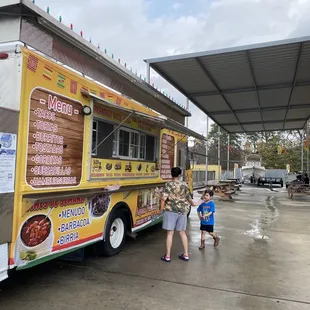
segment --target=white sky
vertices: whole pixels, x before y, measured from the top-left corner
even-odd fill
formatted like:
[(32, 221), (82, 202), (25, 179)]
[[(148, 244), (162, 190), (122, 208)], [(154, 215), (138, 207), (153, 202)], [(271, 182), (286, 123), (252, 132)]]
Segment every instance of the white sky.
[[(310, 34), (310, 0), (148, 0), (49, 0), (35, 0), (36, 4), (45, 9), (49, 6), (51, 15), (57, 18), (61, 15), (64, 24), (68, 25), (73, 22), (74, 30), (79, 33), (82, 29), (85, 38), (91, 37), (94, 44), (100, 43), (102, 49), (107, 48), (109, 54), (114, 53), (116, 59), (120, 58), (122, 63), (126, 62), (128, 67), (145, 76), (146, 72), (146, 66), (143, 59), (234, 46), (302, 36)], [(206, 133), (206, 116), (192, 104), (190, 108), (193, 115), (189, 121), (189, 127), (200, 133)], [(156, 74), (152, 73), (152, 82), (161, 89), (166, 91), (185, 107), (186, 102), (184, 97)]]

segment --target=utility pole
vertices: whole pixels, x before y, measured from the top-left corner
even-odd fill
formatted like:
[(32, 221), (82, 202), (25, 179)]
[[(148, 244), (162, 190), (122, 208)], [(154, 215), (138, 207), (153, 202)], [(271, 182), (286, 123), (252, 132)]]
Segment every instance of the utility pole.
[[(186, 110), (189, 111), (189, 100), (187, 97), (186, 102)], [(185, 122), (186, 127), (188, 128), (189, 122), (189, 117), (186, 117)]]
[(309, 120), (307, 120), (306, 138), (307, 144), (307, 172), (309, 178)]
[[(208, 141), (206, 141), (206, 165), (205, 180), (206, 184), (208, 181)], [(208, 139), (209, 127), (209, 118), (207, 115), (206, 126), (206, 139)]]

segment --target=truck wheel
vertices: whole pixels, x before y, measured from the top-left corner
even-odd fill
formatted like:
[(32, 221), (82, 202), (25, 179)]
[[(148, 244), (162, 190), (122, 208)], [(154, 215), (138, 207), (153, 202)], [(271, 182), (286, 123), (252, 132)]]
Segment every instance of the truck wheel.
[(105, 256), (113, 256), (119, 253), (123, 250), (125, 244), (127, 228), (127, 223), (124, 212), (120, 210), (116, 210), (116, 211), (112, 213), (108, 220), (106, 227), (106, 235), (104, 240), (101, 245), (101, 254)]

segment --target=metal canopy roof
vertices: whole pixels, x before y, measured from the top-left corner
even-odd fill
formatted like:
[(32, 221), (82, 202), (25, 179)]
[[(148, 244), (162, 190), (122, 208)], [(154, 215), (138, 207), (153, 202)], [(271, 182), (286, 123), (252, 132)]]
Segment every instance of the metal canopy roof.
[(187, 97), (216, 123), (229, 133), (288, 130), (295, 129), (302, 129), (310, 116), (310, 37), (300, 38), (219, 50), (145, 60), (158, 73)]

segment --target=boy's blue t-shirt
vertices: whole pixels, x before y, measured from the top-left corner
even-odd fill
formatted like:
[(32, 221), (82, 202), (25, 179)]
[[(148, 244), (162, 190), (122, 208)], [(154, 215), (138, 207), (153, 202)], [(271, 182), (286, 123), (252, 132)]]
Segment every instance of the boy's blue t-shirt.
[(213, 212), (206, 220), (202, 219), (201, 220), (201, 224), (206, 225), (214, 225), (214, 219), (215, 205), (213, 201), (208, 201), (210, 202), (204, 202), (197, 208), (197, 212), (200, 212), (202, 216), (205, 214), (210, 213), (208, 212)]

